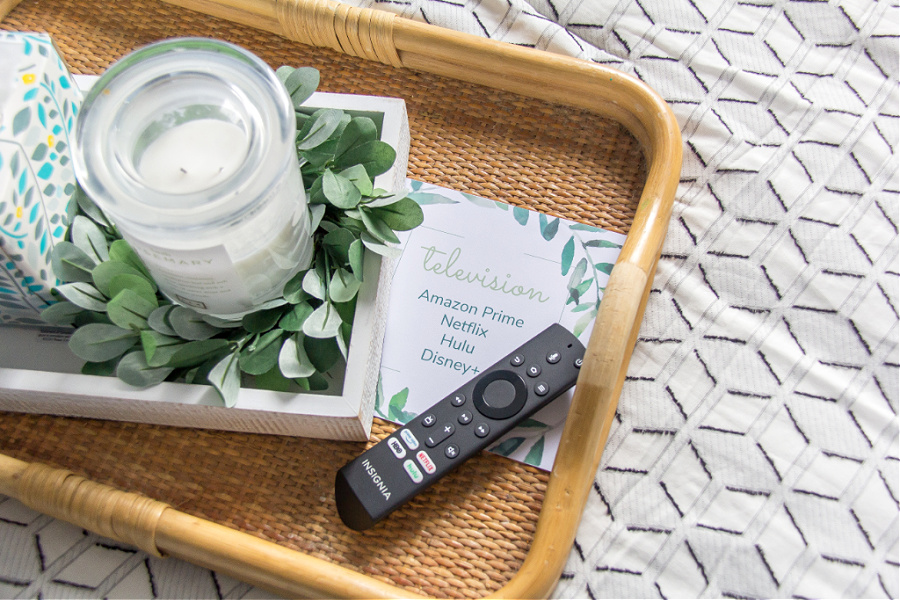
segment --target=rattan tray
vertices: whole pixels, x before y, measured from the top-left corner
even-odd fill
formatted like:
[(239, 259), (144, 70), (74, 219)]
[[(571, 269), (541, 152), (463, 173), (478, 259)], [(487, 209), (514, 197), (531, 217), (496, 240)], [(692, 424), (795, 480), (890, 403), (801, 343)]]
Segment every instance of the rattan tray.
[[(486, 453), (474, 458), (374, 529), (360, 534), (344, 528), (335, 512), (332, 486), (336, 468), (363, 450), (366, 444), (218, 432), (0, 412), (0, 492), (41, 511), (158, 554), (174, 556), (230, 574), (287, 596), (354, 597), (520, 597), (549, 595), (568, 556), (610, 427), (669, 219), (681, 163), (681, 138), (668, 105), (639, 81), (598, 65), (451, 32), (382, 12), (355, 8), (325, 0), (186, 0), (182, 2), (208, 14), (150, 1), (25, 0), (0, 22), (0, 29), (50, 32), (74, 73), (99, 73), (131, 49), (162, 38), (189, 35), (221, 38), (250, 48), (272, 65), (310, 65), (321, 69), (323, 91), (394, 96), (407, 100), (412, 138), (410, 177), (627, 233), (627, 242), (612, 273), (588, 349), (554, 468), (550, 475)], [(376, 419), (371, 441), (387, 436), (393, 426)], [(0, 0), (0, 15), (18, 3)]]

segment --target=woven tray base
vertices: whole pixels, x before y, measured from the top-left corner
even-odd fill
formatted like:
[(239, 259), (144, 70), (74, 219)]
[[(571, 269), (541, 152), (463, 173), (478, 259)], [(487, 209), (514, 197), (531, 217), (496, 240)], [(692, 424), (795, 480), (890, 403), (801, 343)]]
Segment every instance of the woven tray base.
[[(183, 511), (355, 569), (370, 576), (435, 597), (478, 597), (500, 588), (519, 569), (532, 539), (548, 477), (546, 473), (485, 453), (468, 462), (371, 532), (355, 533), (342, 526), (333, 507), (333, 480), (336, 469), (363, 450), (366, 444), (218, 432), (67, 418), (0, 413), (0, 453), (73, 470), (94, 480), (162, 500)], [(627, 234), (644, 181), (645, 167), (639, 145), (620, 125), (588, 113), (424, 73), (401, 70), (294, 43), (248, 28), (156, 2), (25, 1), (0, 24), (0, 29), (50, 32), (73, 73), (99, 73), (132, 49), (159, 39), (178, 36), (217, 37), (251, 49), (271, 65), (314, 66), (323, 74), (320, 90), (402, 97), (407, 102), (412, 138), (409, 177), (618, 231)], [(376, 418), (372, 441), (385, 437), (394, 427)]]

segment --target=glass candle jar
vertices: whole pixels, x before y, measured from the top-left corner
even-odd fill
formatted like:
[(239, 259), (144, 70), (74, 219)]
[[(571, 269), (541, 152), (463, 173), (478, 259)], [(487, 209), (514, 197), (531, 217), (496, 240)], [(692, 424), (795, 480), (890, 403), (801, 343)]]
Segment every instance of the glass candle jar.
[(204, 39), (175, 39), (146, 46), (113, 65), (90, 90), (77, 119), (73, 160), (77, 177), (84, 190), (106, 213), (147, 266), (162, 292), (172, 301), (203, 313), (226, 317), (238, 317), (281, 295), (285, 284), (296, 272), (309, 266), (313, 251), (307, 203), (295, 148), (296, 123), (290, 96), (264, 61), (233, 44)]

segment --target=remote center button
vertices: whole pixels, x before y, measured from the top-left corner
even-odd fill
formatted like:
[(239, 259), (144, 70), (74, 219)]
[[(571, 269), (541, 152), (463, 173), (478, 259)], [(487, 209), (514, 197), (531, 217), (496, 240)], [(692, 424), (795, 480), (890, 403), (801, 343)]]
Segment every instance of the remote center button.
[(511, 371), (501, 371), (489, 371), (475, 386), (473, 393), (473, 403), (479, 413), (487, 417), (495, 419), (505, 419), (513, 416), (521, 410), (527, 401), (528, 393), (525, 383), (519, 375)]
[(535, 364), (528, 367), (526, 372), (529, 377), (536, 377), (540, 375), (542, 371), (539, 365)]
[(439, 428), (426, 438), (425, 445), (430, 448), (436, 446), (448, 438), (454, 433), (455, 429), (452, 423), (447, 423)]
[(496, 409), (504, 409), (511, 405), (515, 399), (516, 395), (516, 389), (511, 382), (502, 379), (498, 379), (489, 383), (485, 388), (481, 396), (484, 402), (488, 407)]
[(432, 474), (436, 472), (437, 468), (435, 464), (430, 457), (424, 450), (420, 450), (416, 455), (417, 460), (422, 467), (428, 474)]
[(394, 437), (390, 437), (388, 440), (388, 446), (392, 452), (396, 457), (401, 459), (406, 456), (406, 451), (403, 446), (398, 439)]
[(454, 407), (458, 407), (463, 405), (466, 400), (466, 396), (461, 393), (455, 393), (451, 399), (451, 403)]
[(403, 466), (407, 474), (414, 483), (420, 483), (424, 477), (422, 473), (413, 461), (409, 459), (404, 461)]
[(460, 451), (458, 446), (454, 444), (449, 444), (444, 451), (445, 456), (452, 459), (457, 457), (459, 455)]
[(553, 351), (548, 353), (546, 359), (549, 364), (555, 364), (559, 362), (561, 358), (561, 353), (557, 351)]
[(468, 411), (464, 411), (460, 413), (457, 419), (460, 424), (465, 425), (469, 424), (472, 421), (473, 417), (472, 413)]
[(414, 450), (419, 447), (419, 442), (415, 436), (410, 430), (406, 429), (401, 429), (400, 436), (406, 445), (409, 449)]
[(515, 367), (522, 366), (520, 365), (524, 364), (525, 359), (524, 355), (520, 354), (514, 354), (510, 360), (510, 364)]
[(534, 387), (534, 391), (536, 395), (541, 396), (545, 396), (549, 391), (549, 385), (545, 382), (540, 381), (536, 383)]
[(422, 418), (421, 424), (425, 427), (429, 427), (433, 426), (436, 422), (436, 418), (433, 414), (429, 413)]
[(474, 430), (477, 437), (484, 438), (490, 434), (490, 427), (487, 423), (481, 422), (476, 425)]

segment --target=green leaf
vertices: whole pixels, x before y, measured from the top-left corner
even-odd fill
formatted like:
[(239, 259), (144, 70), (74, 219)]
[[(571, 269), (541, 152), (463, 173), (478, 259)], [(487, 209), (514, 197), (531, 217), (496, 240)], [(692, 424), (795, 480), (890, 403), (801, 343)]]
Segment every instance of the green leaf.
[(516, 221), (521, 225), (526, 225), (528, 221), (530, 214), (533, 212), (520, 206), (513, 206), (513, 215)]
[(51, 266), (56, 278), (66, 282), (92, 282), (91, 272), (97, 265), (96, 261), (73, 243), (65, 241), (56, 243), (51, 253)]
[(99, 207), (90, 199), (81, 187), (77, 185), (73, 193), (72, 197), (75, 201), (78, 208), (86, 215), (95, 222), (105, 227), (110, 227), (111, 225), (109, 220)]
[(279, 308), (274, 309), (259, 311), (245, 315), (242, 320), (242, 325), (245, 330), (251, 333), (263, 333), (273, 328), (281, 318), (284, 311)]
[(120, 358), (118, 357), (107, 361), (99, 362), (85, 362), (82, 366), (81, 373), (85, 375), (104, 376), (115, 376), (116, 368)]
[[(145, 329), (140, 332), (140, 337), (141, 345), (144, 351), (148, 364), (152, 363), (157, 350), (162, 347), (172, 346), (183, 343), (180, 339), (168, 336), (151, 329)], [(166, 364), (163, 360), (159, 365)]]
[(320, 338), (303, 337), (303, 343), (304, 349), (308, 357), (314, 365), (319, 373), (324, 373), (333, 367), (340, 358), (341, 354), (334, 338)]
[(277, 365), (265, 373), (255, 376), (254, 382), (257, 388), (267, 390), (282, 392), (286, 392), (291, 389), (293, 381), (285, 377), (281, 372)]
[(378, 189), (380, 190), (375, 190), (363, 202), (368, 208), (376, 208), (388, 206), (396, 203), (408, 197), (414, 201), (416, 201), (404, 193), (391, 194), (386, 192), (382, 194), (385, 191)]
[(398, 258), (402, 253), (401, 248), (386, 245), (376, 238), (367, 232), (363, 232), (360, 236), (360, 239), (364, 247), (379, 255), (389, 258)]
[(458, 201), (446, 197), (440, 194), (424, 192), (416, 192), (408, 194), (408, 196), (417, 202), (420, 206), (444, 204), (458, 204)]
[(374, 177), (389, 170), (396, 159), (396, 151), (388, 144), (379, 140), (372, 140), (352, 148), (335, 159), (335, 168), (339, 171), (358, 164), (362, 165), (370, 177)]
[(162, 334), (168, 336), (179, 336), (175, 330), (169, 323), (168, 317), (171, 311), (177, 308), (173, 305), (164, 305), (159, 307), (151, 313), (147, 320), (149, 327)]
[(359, 203), (362, 198), (360, 191), (349, 179), (328, 169), (323, 173), (322, 180), (322, 191), (329, 203), (337, 208), (346, 210), (355, 208)]
[(207, 376), (207, 380), (216, 390), (227, 408), (235, 406), (238, 400), (240, 385), (239, 352), (235, 351), (225, 357), (212, 368)]
[(570, 291), (576, 289), (583, 279), (587, 271), (588, 264), (586, 259), (582, 257), (576, 265), (569, 278), (568, 287)]
[(305, 292), (314, 298), (321, 300), (324, 300), (327, 294), (326, 286), (318, 270), (319, 269), (309, 269), (304, 276), (302, 284), (303, 290)]
[(415, 417), (415, 414), (404, 410), (408, 399), (409, 388), (407, 387), (391, 397), (388, 407), (388, 412), (387, 419), (404, 424), (405, 424)]
[(148, 327), (147, 319), (158, 306), (155, 301), (150, 303), (146, 298), (130, 289), (125, 288), (118, 292), (107, 304), (107, 313), (111, 321), (116, 325), (124, 329), (135, 329), (139, 330)]
[(282, 344), (283, 330), (275, 329), (259, 336), (252, 342), (242, 349), (240, 355), (240, 367), (242, 371), (252, 375), (260, 375), (272, 369), (277, 363)]
[(335, 149), (335, 156), (340, 157), (352, 148), (359, 146), (365, 143), (377, 140), (378, 136), (377, 128), (373, 120), (367, 117), (361, 116), (357, 117), (353, 117), (342, 133)]
[(420, 206), (413, 200), (407, 197), (400, 200), (387, 206), (372, 209), (373, 214), (377, 215), (386, 225), (395, 231), (405, 231), (413, 229), (422, 223), (424, 219), (424, 215)]
[(312, 306), (306, 302), (301, 302), (293, 306), (292, 310), (284, 314), (278, 323), (278, 327), (286, 331), (295, 332), (302, 331), (303, 324), (313, 311)]
[(391, 228), (378, 216), (371, 211), (365, 208), (361, 208), (360, 211), (361, 218), (366, 227), (367, 232), (380, 241), (386, 243), (400, 243), (398, 239)]
[(535, 442), (529, 450), (524, 460), (525, 463), (534, 466), (540, 466), (542, 460), (545, 440), (545, 436), (541, 436), (537, 442)]
[(156, 289), (153, 283), (142, 275), (126, 273), (121, 273), (113, 276), (109, 282), (109, 295), (113, 297), (123, 290), (129, 290), (139, 295), (149, 302), (154, 304), (154, 308), (158, 306), (158, 300), (156, 294)]
[(305, 387), (311, 391), (325, 391), (330, 388), (329, 381), (322, 373), (315, 373), (315, 374), (305, 379), (306, 380), (300, 379), (294, 380), (299, 383), (303, 381), (306, 383)]
[[(219, 329), (236, 329), (242, 327), (242, 319), (233, 319), (218, 317), (213, 315), (203, 314), (202, 317), (205, 322)], [(263, 306), (269, 305), (271, 303), (264, 303)]]
[(145, 356), (142, 351), (135, 351), (127, 354), (119, 361), (116, 370), (117, 377), (130, 385), (137, 387), (146, 387), (158, 384), (163, 381), (171, 374), (174, 369), (167, 367), (152, 367), (148, 364)]
[(514, 437), (506, 440), (494, 447), (490, 449), (490, 451), (500, 455), (508, 457), (519, 448), (526, 439), (523, 437)]
[(220, 329), (206, 322), (201, 315), (190, 309), (180, 306), (174, 306), (168, 314), (167, 322), (177, 335), (187, 340), (203, 340), (212, 337), (220, 332)]
[(578, 312), (582, 312), (590, 309), (596, 306), (596, 302), (585, 302), (587, 303), (582, 303), (572, 308), (571, 312), (575, 313)]
[(575, 244), (575, 239), (572, 235), (563, 248), (561, 259), (561, 275), (566, 275), (571, 267), (572, 262), (574, 258)]
[(72, 223), (71, 232), (72, 242), (89, 256), (97, 263), (101, 263), (109, 258), (109, 251), (106, 236), (96, 223), (87, 217), (81, 215), (77, 215)]
[(72, 303), (86, 310), (100, 312), (106, 312), (106, 297), (92, 285), (82, 282), (74, 282), (58, 286), (56, 290)]
[(305, 101), (315, 92), (320, 82), (320, 74), (317, 69), (309, 67), (294, 68), (286, 66), (283, 66), (276, 70), (276, 75), (282, 82), (285, 86), (290, 96), (295, 109), (300, 108)]
[(597, 312), (597, 308), (595, 306), (591, 311), (584, 313), (577, 321), (573, 329), (573, 333), (576, 337), (580, 337), (582, 333), (586, 330), (596, 316)]
[(152, 277), (141, 259), (124, 239), (117, 239), (110, 244), (109, 251), (109, 256), (110, 260), (114, 260), (126, 263), (133, 267), (145, 275), (148, 279), (152, 279)]
[(120, 328), (114, 325), (96, 323), (85, 325), (75, 330), (68, 343), (70, 350), (78, 357), (91, 362), (104, 362), (118, 357), (138, 343), (139, 337), (137, 332)]
[(309, 204), (310, 220), (310, 231), (315, 232), (319, 227), (326, 212), (326, 206), (323, 204)]
[(610, 275), (614, 267), (614, 263), (598, 263), (594, 265), (597, 270)]
[(506, 210), (507, 205), (504, 203), (492, 200), (466, 193), (462, 195), (470, 202), (480, 207), (490, 209), (501, 209)]
[(348, 252), (348, 262), (355, 277), (361, 282), (363, 281), (364, 267), (364, 253), (365, 247), (360, 239), (355, 239), (350, 245)]
[(338, 334), (342, 320), (337, 310), (329, 301), (325, 301), (322, 305), (315, 309), (313, 313), (307, 318), (303, 325), (303, 333), (309, 337), (318, 338), (328, 338), (333, 337)]
[(299, 378), (306, 378), (316, 373), (316, 369), (306, 353), (303, 343), (303, 338), (302, 334), (296, 334), (284, 340), (278, 359), (278, 363), (281, 373), (286, 377), (294, 379)]
[(95, 267), (91, 273), (94, 285), (105, 295), (109, 297), (115, 295), (110, 292), (110, 283), (113, 277), (124, 274), (139, 276), (149, 282), (155, 294), (156, 286), (143, 273), (131, 265), (126, 263), (115, 260), (108, 260)]
[(539, 213), (539, 219), (541, 234), (544, 239), (548, 241), (552, 240), (558, 231), (560, 219), (554, 217), (552, 221), (550, 221), (546, 214)]
[(302, 283), (307, 271), (300, 271), (291, 278), (285, 285), (283, 291), (283, 296), (286, 301), (293, 304), (299, 303), (309, 298), (309, 296), (302, 288)]
[(349, 252), (351, 245), (358, 239), (347, 228), (339, 227), (326, 234), (323, 238), (323, 244), (325, 248), (329, 253), (339, 264), (344, 265), (349, 264)]
[(345, 269), (341, 268), (336, 270), (332, 277), (329, 287), (329, 295), (331, 300), (336, 303), (343, 303), (352, 300), (356, 295), (360, 287), (361, 282)]
[(348, 360), (350, 336), (352, 332), (352, 325), (345, 320), (341, 325), (339, 334), (334, 337), (342, 356), (346, 362), (347, 358)]
[(585, 242), (585, 246), (589, 247), (608, 248), (621, 248), (622, 244), (602, 239), (597, 240), (589, 240)]
[(298, 135), (298, 141), (296, 146), (299, 151), (310, 150), (315, 149), (328, 139), (338, 128), (341, 124), (344, 114), (343, 110), (337, 109), (323, 108), (315, 112), (304, 128)]
[(372, 180), (362, 165), (355, 165), (338, 173), (352, 182), (363, 196), (371, 196), (374, 191), (374, 186)]
[(186, 368), (200, 365), (219, 354), (231, 344), (228, 340), (219, 338), (178, 343), (158, 347), (152, 358), (148, 359), (148, 364), (152, 366), (165, 366), (175, 368)]
[(65, 301), (61, 301), (55, 303), (44, 309), (41, 313), (41, 318), (49, 324), (62, 326), (71, 325), (75, 322), (75, 317), (82, 313), (83, 309), (70, 302)]

